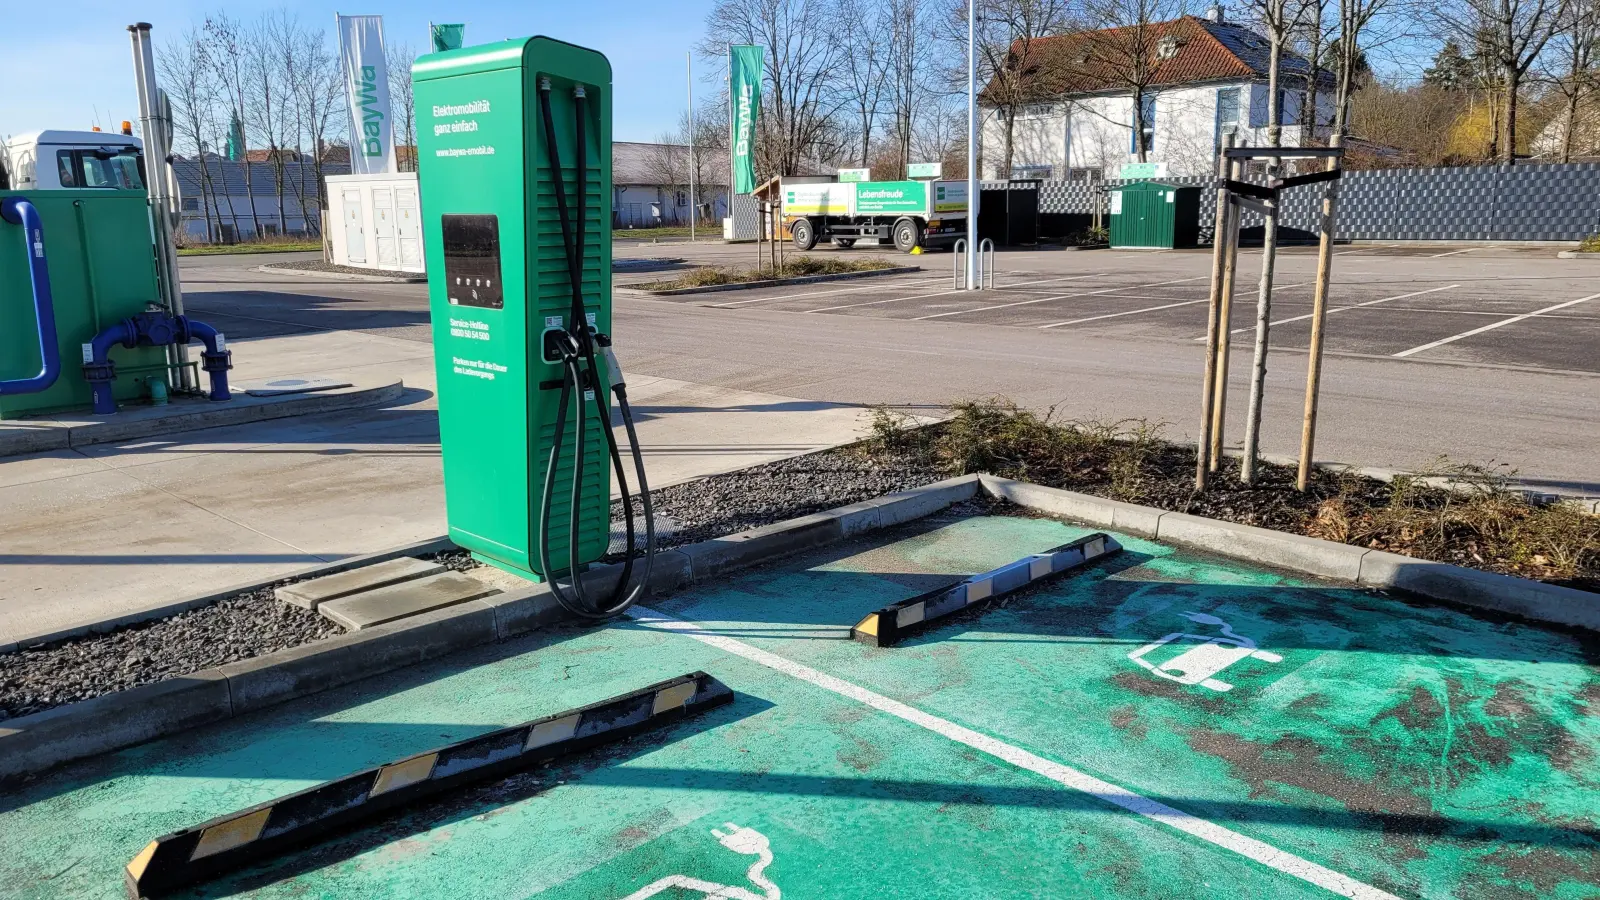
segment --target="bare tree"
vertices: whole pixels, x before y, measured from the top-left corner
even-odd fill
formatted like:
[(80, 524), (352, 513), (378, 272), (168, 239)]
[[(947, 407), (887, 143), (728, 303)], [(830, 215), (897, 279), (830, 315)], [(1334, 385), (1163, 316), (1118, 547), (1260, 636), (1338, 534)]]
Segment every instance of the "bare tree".
[(1581, 126), (1580, 109), (1593, 101), (1600, 92), (1600, 0), (1571, 0), (1551, 43), (1555, 63), (1546, 78), (1560, 101), (1562, 119), (1558, 160), (1563, 163), (1571, 162), (1576, 136)]
[(727, 44), (755, 44), (765, 48), (766, 63), (756, 159), (761, 177), (798, 173), (808, 161), (830, 158), (839, 142), (832, 120), (842, 104), (834, 77), (847, 47), (835, 9), (824, 0), (716, 0), (706, 20), (706, 36), (697, 49), (708, 60), (724, 64)]
[(1268, 63), (1267, 132), (1270, 146), (1277, 147), (1282, 146), (1283, 105), (1282, 70), (1285, 51), (1292, 37), (1300, 11), (1298, 4), (1292, 4), (1290, 0), (1248, 0), (1246, 8), (1268, 40), (1269, 48)]
[(386, 57), (391, 103), (400, 131), (395, 137), (396, 143), (407, 149), (397, 153), (397, 166), (400, 171), (417, 171), (416, 146), (416, 113), (411, 71), (417, 56), (415, 49), (408, 44), (391, 44), (386, 47)]
[(1325, 73), (1334, 53), (1332, 37), (1335, 33), (1329, 20), (1335, 0), (1299, 0), (1292, 38), (1307, 63), (1300, 103), (1300, 147), (1315, 146), (1319, 139), (1317, 128), (1324, 123), (1319, 121), (1318, 110)]
[(306, 220), (320, 232), (320, 214), (327, 206), (326, 186), (324, 169), (325, 147), (329, 140), (339, 135), (348, 119), (344, 114), (344, 92), (338, 58), (330, 47), (327, 33), (319, 29), (305, 33), (291, 86), (296, 98), (296, 106), (303, 121), (303, 131), (310, 153), (317, 191), (315, 221), (309, 215)]
[(1499, 153), (1506, 164), (1513, 164), (1516, 156), (1518, 101), (1524, 80), (1566, 17), (1569, 0), (1447, 0), (1431, 7), (1432, 14), (1443, 27), (1465, 43), (1481, 47), (1480, 56), (1494, 62), (1503, 104), (1503, 138), (1499, 142)]
[(841, 90), (847, 99), (859, 130), (859, 156), (851, 159), (863, 167), (868, 165), (873, 133), (882, 108), (884, 95), (888, 90), (892, 40), (890, 35), (891, 9), (899, 0), (876, 0), (868, 5), (848, 3), (843, 6), (844, 13), (859, 24), (854, 33), (850, 51), (842, 55), (840, 70), (843, 77)]
[(1351, 111), (1351, 102), (1359, 77), (1366, 65), (1366, 53), (1369, 48), (1372, 29), (1393, 0), (1337, 0), (1338, 25), (1333, 44), (1333, 61), (1335, 72), (1333, 133), (1343, 136), (1348, 134)]
[(289, 123), (286, 48), (294, 44), (297, 23), (285, 10), (264, 14), (244, 35), (245, 58), (244, 68), (256, 115), (246, 125), (247, 133), (254, 131), (267, 150), (267, 161), (271, 168), (277, 202), (278, 234), (288, 234), (286, 191), (287, 144), (293, 141), (288, 135)]
[[(213, 69), (207, 57), (207, 37), (201, 29), (190, 27), (176, 42), (164, 45), (157, 53), (157, 64), (161, 82), (171, 101), (175, 149), (193, 153), (198, 164), (201, 194), (199, 203), (205, 224), (206, 242), (214, 241), (217, 236), (212, 226), (212, 217), (214, 193), (206, 150), (206, 134), (213, 129), (218, 89), (213, 77)], [(220, 208), (216, 218), (220, 226)]]
[(1187, 40), (1186, 24), (1178, 20), (1184, 9), (1182, 0), (1090, 0), (1089, 12), (1096, 29), (1083, 34), (1078, 47), (1066, 49), (1066, 64), (1078, 89), (1099, 90), (1109, 89), (1127, 91), (1132, 97), (1131, 123), (1133, 152), (1139, 162), (1147, 161), (1150, 149), (1151, 117), (1154, 95), (1151, 89), (1157, 82), (1162, 64), (1176, 55), (1180, 42)]
[[(246, 38), (241, 24), (222, 11), (206, 19), (204, 27), (211, 45), (210, 59), (228, 102), (230, 117), (241, 123), (241, 131), (247, 134), (254, 110), (248, 99), (250, 80), (245, 64), (245, 50)], [(242, 149), (244, 176), (253, 236), (260, 236), (261, 229), (255, 196), (247, 139)]]
[(927, 57), (931, 42), (922, 39), (928, 29), (927, 16), (918, 0), (889, 0), (885, 10), (890, 25), (888, 69), (891, 75), (891, 102), (893, 113), (892, 131), (896, 138), (895, 153), (900, 177), (907, 177), (911, 155), (914, 119), (918, 102), (925, 93), (924, 84), (929, 68)]
[[(1015, 128), (1018, 115), (1027, 104), (1051, 97), (1051, 92), (1036, 76), (1047, 46), (1044, 39), (1065, 34), (1075, 26), (1074, 6), (1067, 0), (972, 0), (977, 6), (976, 60), (978, 81), (983, 84), (980, 103), (994, 110), (1001, 126), (1003, 151), (999, 177), (1010, 178), (1015, 154)], [(960, 84), (963, 95), (966, 82), (967, 0), (949, 0), (943, 20), (942, 37), (948, 59), (960, 61), (946, 70), (947, 81)], [(981, 139), (977, 150), (982, 158)]]

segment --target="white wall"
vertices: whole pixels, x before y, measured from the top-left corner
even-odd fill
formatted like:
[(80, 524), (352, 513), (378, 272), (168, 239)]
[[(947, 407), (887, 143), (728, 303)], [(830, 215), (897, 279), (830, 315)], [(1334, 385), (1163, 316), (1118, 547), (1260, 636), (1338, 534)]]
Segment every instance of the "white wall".
[(329, 207), (328, 234), (335, 264), (360, 268), (425, 273), (417, 177), (415, 173), (390, 174), (330, 176), (326, 178)]
[[(1093, 168), (1114, 179), (1124, 163), (1138, 161), (1132, 150), (1133, 103), (1131, 94), (1093, 96), (1034, 105), (1019, 114), (1013, 133), (1013, 172), (1026, 167), (1051, 167), (1050, 179), (1065, 180), (1068, 168)], [(1146, 160), (1167, 163), (1169, 175), (1202, 175), (1214, 172), (1214, 153), (1219, 142), (1218, 91), (1225, 89), (1239, 90), (1237, 134), (1241, 143), (1257, 146), (1268, 144), (1265, 125), (1268, 93), (1265, 84), (1237, 82), (1169, 88), (1155, 93), (1155, 138)], [(987, 109), (982, 133), (984, 178), (999, 178), (1004, 158), (1005, 122), (996, 110)], [(1296, 90), (1285, 94), (1284, 121), (1298, 122), (1301, 97)], [(1330, 122), (1334, 111), (1331, 92), (1319, 92), (1318, 105), (1322, 123)], [(1299, 144), (1301, 131), (1299, 125), (1284, 125), (1282, 140), (1285, 145)]]

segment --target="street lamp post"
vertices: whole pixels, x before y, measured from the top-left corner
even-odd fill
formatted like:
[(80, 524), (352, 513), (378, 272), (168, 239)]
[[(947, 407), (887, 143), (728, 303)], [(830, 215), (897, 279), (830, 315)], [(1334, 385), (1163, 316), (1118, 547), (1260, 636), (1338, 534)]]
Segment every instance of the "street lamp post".
[(978, 178), (978, 112), (976, 102), (976, 0), (969, 0), (968, 95), (968, 164), (967, 183), (968, 205), (966, 247), (966, 290), (977, 290), (978, 248), (978, 232), (977, 223), (980, 194)]

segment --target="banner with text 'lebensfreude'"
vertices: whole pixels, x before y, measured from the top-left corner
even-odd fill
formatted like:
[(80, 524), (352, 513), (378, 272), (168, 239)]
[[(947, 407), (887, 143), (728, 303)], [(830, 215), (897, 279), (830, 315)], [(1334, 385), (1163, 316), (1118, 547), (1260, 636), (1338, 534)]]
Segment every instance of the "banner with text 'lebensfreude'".
[(764, 66), (764, 48), (752, 45), (734, 45), (730, 49), (731, 148), (730, 156), (732, 167), (733, 189), (735, 193), (751, 193), (755, 188), (755, 162), (754, 157), (756, 126), (760, 105), (760, 90)]
[(350, 144), (350, 161), (352, 174), (381, 174), (397, 171), (392, 134), (391, 106), (383, 40), (381, 16), (337, 16), (342, 63), (352, 124)]

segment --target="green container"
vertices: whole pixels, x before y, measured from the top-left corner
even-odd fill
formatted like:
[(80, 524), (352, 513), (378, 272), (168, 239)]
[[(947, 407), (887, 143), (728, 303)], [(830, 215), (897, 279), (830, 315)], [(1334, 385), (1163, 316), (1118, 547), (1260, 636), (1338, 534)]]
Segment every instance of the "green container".
[[(585, 86), (588, 110), (584, 307), (602, 332), (611, 332), (611, 68), (601, 53), (536, 36), (424, 56), (413, 67), (419, 150), (419, 181), (437, 373), (441, 448), (450, 538), (486, 562), (533, 579), (542, 578), (536, 546), (543, 479), (554, 434), (563, 366), (543, 358), (543, 333), (563, 326), (572, 305), (567, 265), (539, 106), (538, 81), (550, 77), (552, 110), (569, 203), (576, 204), (575, 85)], [(603, 427), (591, 401), (587, 402), (583, 500), (577, 538), (581, 564), (597, 560), (609, 545), (610, 474)], [(551, 520), (550, 555), (558, 574), (566, 569), (575, 416), (569, 415)]]
[(1110, 247), (1122, 249), (1167, 249), (1195, 247), (1198, 243), (1199, 217), (1199, 187), (1180, 186), (1151, 181), (1140, 181), (1126, 184), (1110, 192)]
[[(53, 386), (39, 393), (0, 397), (0, 420), (89, 407), (92, 391), (82, 372), (82, 346), (105, 328), (144, 311), (147, 304), (160, 301), (154, 251), (144, 191), (80, 190), (0, 191), (0, 197), (24, 196), (38, 209), (44, 234), (61, 362), (61, 373)], [(22, 226), (0, 220), (0, 380), (32, 377), (41, 367), (26, 245)], [(166, 372), (165, 348), (117, 348), (109, 356), (118, 365), (112, 393), (121, 402), (141, 397), (146, 376)]]

